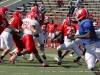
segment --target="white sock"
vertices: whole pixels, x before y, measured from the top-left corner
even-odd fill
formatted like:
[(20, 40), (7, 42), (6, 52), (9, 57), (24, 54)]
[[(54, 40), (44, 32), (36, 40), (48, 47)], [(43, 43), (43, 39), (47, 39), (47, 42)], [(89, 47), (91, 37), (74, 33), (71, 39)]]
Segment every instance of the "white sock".
[(34, 54), (32, 52), (30, 55), (30, 58), (34, 58)]
[(51, 42), (51, 48), (53, 46)]
[(56, 47), (56, 44), (54, 44), (54, 47)]

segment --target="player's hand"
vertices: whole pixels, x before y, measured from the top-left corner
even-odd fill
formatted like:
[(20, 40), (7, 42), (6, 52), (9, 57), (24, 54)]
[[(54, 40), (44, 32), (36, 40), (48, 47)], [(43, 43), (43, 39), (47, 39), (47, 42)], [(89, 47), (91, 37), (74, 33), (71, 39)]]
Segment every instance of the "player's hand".
[(78, 38), (76, 34), (74, 37), (74, 39), (77, 39)]
[(39, 37), (39, 34), (37, 33), (34, 34), (35, 37)]
[(19, 32), (17, 33), (23, 33), (23, 29), (19, 29)]

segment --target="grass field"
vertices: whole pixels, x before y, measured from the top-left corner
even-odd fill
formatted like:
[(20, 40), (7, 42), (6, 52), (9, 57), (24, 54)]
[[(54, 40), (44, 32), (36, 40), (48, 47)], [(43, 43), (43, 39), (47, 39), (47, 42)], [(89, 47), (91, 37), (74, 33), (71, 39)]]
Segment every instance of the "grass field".
[[(30, 62), (29, 62), (26, 60), (22, 59), (22, 57), (18, 57), (17, 62), (14, 64), (13, 64), (9, 62), (8, 61), (9, 55), (8, 55), (4, 58), (5, 62), (4, 63), (0, 63), (0, 75), (95, 75), (89, 70), (88, 70), (85, 62), (81, 60), (82, 64), (83, 65), (78, 65), (78, 64), (73, 62), (73, 59), (77, 56), (75, 55), (74, 55), (75, 57), (70, 57), (67, 55), (63, 60), (63, 62), (61, 66), (57, 65), (54, 59), (55, 56), (57, 56), (56, 52), (57, 54), (56, 50), (52, 49), (53, 50), (48, 49), (44, 49), (46, 50), (47, 60), (44, 62), (48, 63), (50, 67), (41, 67), (41, 64), (35, 59), (34, 61)], [(100, 68), (100, 63), (95, 64)], [(26, 56), (29, 58), (29, 55)]]

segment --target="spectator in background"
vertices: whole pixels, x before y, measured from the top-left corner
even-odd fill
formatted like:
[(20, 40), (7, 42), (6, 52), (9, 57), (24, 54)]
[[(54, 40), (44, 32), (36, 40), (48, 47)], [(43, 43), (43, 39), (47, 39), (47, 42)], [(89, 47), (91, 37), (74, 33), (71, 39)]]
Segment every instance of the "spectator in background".
[(63, 0), (56, 0), (58, 7), (62, 7), (60, 6), (64, 5), (62, 1)]
[(23, 15), (25, 15), (27, 11), (27, 8), (24, 3), (21, 8), (21, 11)]
[(73, 0), (69, 0), (68, 5), (69, 8), (70, 6), (70, 5), (74, 4), (75, 6), (75, 1)]
[(45, 9), (45, 5), (43, 1), (41, 1), (41, 2), (38, 9), (39, 12), (43, 12)]
[(83, 4), (82, 0), (77, 0), (76, 2), (75, 0), (75, 5), (82, 5)]
[(21, 12), (26, 12), (27, 8), (24, 3), (21, 8)]
[(69, 7), (69, 11), (67, 15), (68, 16), (72, 17), (75, 9), (75, 5), (74, 7), (72, 2), (71, 5)]

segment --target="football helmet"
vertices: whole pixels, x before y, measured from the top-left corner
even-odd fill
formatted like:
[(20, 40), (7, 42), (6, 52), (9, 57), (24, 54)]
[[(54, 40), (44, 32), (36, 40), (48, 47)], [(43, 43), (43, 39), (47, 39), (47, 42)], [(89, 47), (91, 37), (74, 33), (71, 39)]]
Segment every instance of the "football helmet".
[(8, 8), (4, 6), (0, 8), (0, 14), (4, 17), (6, 17), (8, 13)]
[(62, 25), (64, 24), (69, 25), (71, 25), (71, 21), (72, 21), (68, 16), (67, 18), (63, 20), (63, 24)]
[(26, 18), (34, 19), (38, 21), (39, 17), (36, 13), (30, 12), (29, 11), (26, 15)]
[(32, 8), (31, 6), (31, 11), (33, 12), (37, 12), (38, 10), (37, 6), (33, 6)]
[(13, 13), (13, 16), (20, 16), (20, 11), (19, 10), (15, 10)]
[(79, 21), (85, 18), (88, 18), (89, 12), (86, 8), (81, 8), (77, 11), (76, 16), (77, 20)]

